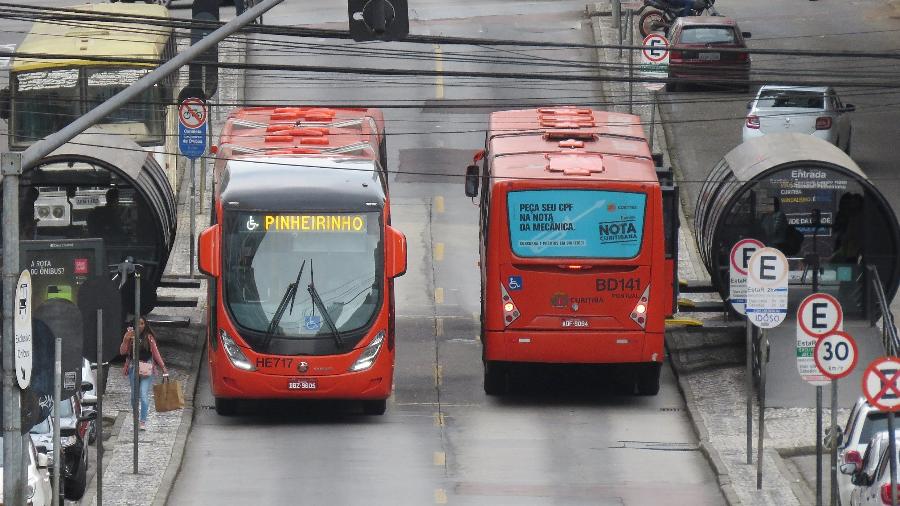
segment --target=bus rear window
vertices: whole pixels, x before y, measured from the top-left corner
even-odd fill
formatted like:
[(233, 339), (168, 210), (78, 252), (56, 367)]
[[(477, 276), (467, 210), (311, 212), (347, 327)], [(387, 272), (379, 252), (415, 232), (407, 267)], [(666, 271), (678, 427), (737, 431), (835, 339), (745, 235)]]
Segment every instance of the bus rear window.
[(534, 190), (509, 192), (507, 201), (510, 227), (510, 240), (513, 253), (521, 258), (587, 258), (620, 259), (633, 258), (639, 254), (642, 242), (646, 201), (646, 195), (642, 193), (622, 192), (598, 190)]

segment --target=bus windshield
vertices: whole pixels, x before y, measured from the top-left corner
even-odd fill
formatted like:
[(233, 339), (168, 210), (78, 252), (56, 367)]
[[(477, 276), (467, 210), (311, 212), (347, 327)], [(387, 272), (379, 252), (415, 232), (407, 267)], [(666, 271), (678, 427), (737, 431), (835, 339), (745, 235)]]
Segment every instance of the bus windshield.
[[(349, 332), (366, 326), (378, 310), (382, 293), (383, 254), (380, 212), (350, 213), (300, 213), (232, 212), (226, 216), (223, 242), (224, 246), (225, 298), (228, 309), (238, 325), (252, 331), (268, 333), (277, 338), (329, 339), (333, 337), (328, 321), (329, 316), (339, 333)], [(311, 296), (309, 287), (313, 283), (327, 313), (325, 317)], [(285, 300), (289, 285), (297, 281), (302, 265), (303, 269), (295, 295)], [(274, 328), (269, 327), (283, 301), (288, 304)]]
[(63, 128), (81, 115), (79, 84), (79, 71), (75, 69), (52, 70), (21, 73), (14, 75), (13, 82), (14, 87), (13, 116), (12, 124), (14, 128), (13, 144), (29, 144), (41, 139)]
[[(150, 143), (161, 144), (164, 130), (164, 115), (163, 94), (158, 84), (137, 98), (109, 115), (100, 124), (118, 133), (129, 135), (140, 144), (146, 145)], [(126, 88), (151, 71), (147, 67), (127, 68), (106, 68), (86, 69), (86, 105), (92, 109)]]
[(511, 247), (514, 254), (521, 258), (566, 258), (627, 259), (636, 257), (641, 250), (646, 202), (646, 195), (642, 193), (595, 190), (555, 189), (545, 190), (511, 191), (507, 197)]

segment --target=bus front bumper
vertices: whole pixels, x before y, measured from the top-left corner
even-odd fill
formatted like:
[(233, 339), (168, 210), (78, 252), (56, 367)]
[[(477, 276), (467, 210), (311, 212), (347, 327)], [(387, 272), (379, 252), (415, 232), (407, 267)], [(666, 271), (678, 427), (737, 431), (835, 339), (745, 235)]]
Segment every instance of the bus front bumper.
[(662, 333), (595, 331), (576, 332), (568, 331), (517, 331), (484, 331), (484, 343), (485, 359), (491, 361), (546, 363), (572, 363), (591, 364), (657, 362), (662, 362), (664, 355), (664, 338)]

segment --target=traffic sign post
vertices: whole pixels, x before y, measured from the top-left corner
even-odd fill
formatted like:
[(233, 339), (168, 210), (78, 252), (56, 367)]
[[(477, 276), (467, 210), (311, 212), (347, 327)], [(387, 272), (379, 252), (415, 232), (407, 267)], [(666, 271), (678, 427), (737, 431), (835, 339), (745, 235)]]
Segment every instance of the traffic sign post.
[(757, 448), (757, 489), (762, 489), (763, 444), (766, 379), (766, 373), (768, 358), (768, 346), (766, 329), (778, 326), (786, 317), (788, 298), (788, 265), (786, 257), (776, 248), (765, 247), (755, 252), (749, 260), (747, 270), (746, 314), (750, 322), (761, 329), (759, 345), (760, 364), (758, 441)]
[[(753, 254), (764, 246), (761, 242), (755, 239), (741, 239), (731, 249), (729, 257), (729, 296), (728, 300), (734, 310), (742, 315), (745, 315), (746, 287), (747, 270), (749, 261)], [(752, 465), (752, 407), (753, 385), (752, 355), (753, 325), (745, 318), (746, 350), (746, 416), (747, 464)]]
[[(815, 359), (816, 345), (820, 339), (831, 333), (842, 329), (843, 313), (839, 302), (833, 297), (827, 294), (816, 293), (805, 298), (798, 306), (796, 334), (797, 338), (796, 351), (798, 372), (804, 380), (816, 387), (816, 504), (821, 506), (823, 494), (822, 486), (823, 464), (822, 432), (823, 420), (823, 387), (831, 382), (830, 377), (820, 372)], [(835, 430), (832, 425), (831, 434), (835, 436)]]
[[(895, 435), (895, 412), (900, 410), (900, 358), (894, 357), (881, 357), (870, 363), (863, 374), (862, 385), (863, 393), (870, 405), (888, 414), (888, 429), (889, 455), (896, 455)], [(890, 458), (890, 485), (892, 505), (897, 505), (897, 462), (895, 458)]]
[(817, 368), (826, 376), (832, 379), (831, 420), (831, 434), (833, 439), (831, 446), (831, 490), (832, 504), (836, 504), (838, 489), (836, 485), (837, 473), (837, 443), (835, 439), (837, 434), (838, 380), (850, 374), (856, 365), (858, 352), (855, 340), (847, 333), (840, 331), (834, 331), (818, 340), (815, 349), (815, 360)]
[[(651, 33), (642, 40), (641, 60), (639, 69), (642, 76), (651, 78), (666, 79), (668, 76), (669, 54), (669, 41), (662, 34)], [(645, 88), (651, 91), (658, 91), (664, 87), (665, 83), (661, 81), (643, 82)]]
[(190, 195), (190, 262), (189, 273), (190, 277), (194, 277), (195, 250), (196, 222), (196, 180), (195, 159), (205, 154), (207, 138), (208, 108), (201, 89), (184, 88), (180, 94), (179, 119), (179, 148), (183, 155), (190, 159), (190, 182), (191, 186)]

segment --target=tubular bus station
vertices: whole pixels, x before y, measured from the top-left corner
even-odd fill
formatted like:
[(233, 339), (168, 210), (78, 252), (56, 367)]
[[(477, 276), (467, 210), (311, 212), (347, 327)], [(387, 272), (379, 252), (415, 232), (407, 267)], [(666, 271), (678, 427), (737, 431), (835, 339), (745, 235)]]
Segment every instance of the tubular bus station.
[(226, 121), (217, 151), (211, 226), (200, 235), (199, 262), (201, 271), (210, 276), (208, 355), (212, 389), (219, 414), (233, 414), (240, 399), (279, 398), (322, 398), (361, 400), (366, 414), (382, 414), (392, 390), (395, 346), (393, 279), (406, 271), (406, 238), (391, 226), (383, 121), (380, 111), (371, 109), (275, 108), (237, 108)]

